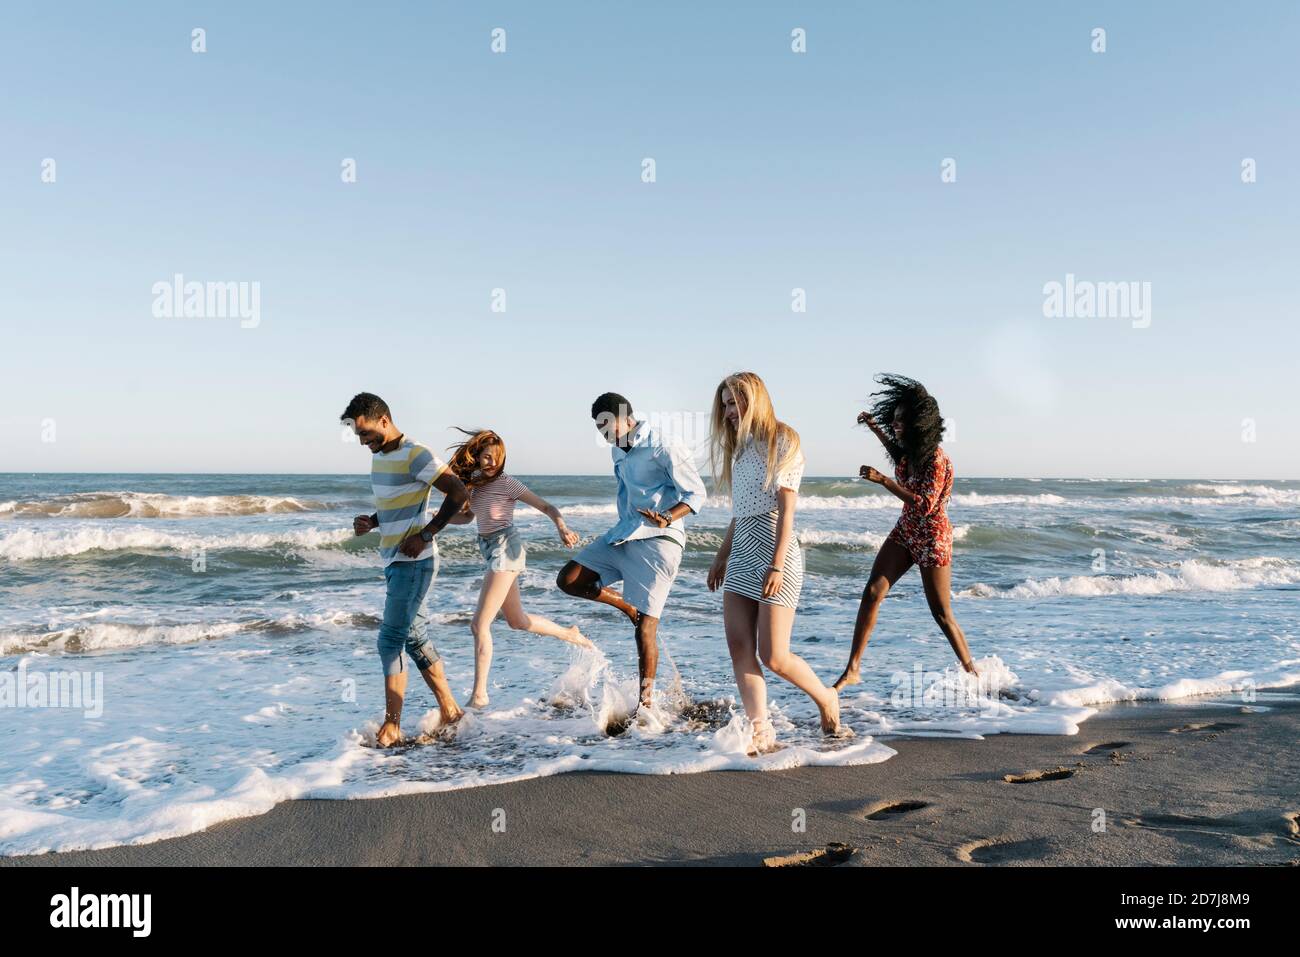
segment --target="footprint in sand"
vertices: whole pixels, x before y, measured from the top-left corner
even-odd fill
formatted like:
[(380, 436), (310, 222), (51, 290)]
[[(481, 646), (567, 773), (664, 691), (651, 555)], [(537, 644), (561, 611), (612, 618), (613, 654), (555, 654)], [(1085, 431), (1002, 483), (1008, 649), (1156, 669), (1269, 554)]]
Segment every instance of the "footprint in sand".
[(902, 801), (879, 801), (869, 805), (860, 812), (864, 819), (875, 821), (889, 821), (930, 806), (928, 802), (916, 800), (906, 800)]
[(1130, 742), (1122, 741), (1116, 741), (1112, 742), (1107, 742), (1094, 745), (1081, 752), (1084, 755), (1091, 756), (1113, 754), (1131, 746)]
[(988, 865), (1002, 865), (1037, 862), (1047, 858), (1055, 849), (1055, 843), (1047, 838), (1038, 838), (1019, 840), (995, 839), (980, 840), (961, 845), (956, 852), (957, 858), (964, 863)]
[(1053, 769), (1029, 771), (1021, 774), (1005, 774), (1002, 779), (1006, 783), (1018, 784), (1033, 783), (1061, 780), (1072, 777), (1076, 773), (1073, 769), (1062, 767)]
[(1300, 812), (1280, 813), (1266, 810), (1262, 811), (1245, 811), (1226, 817), (1173, 813), (1153, 812), (1123, 819), (1122, 823), (1127, 826), (1163, 831), (1195, 841), (1206, 836), (1262, 839), (1268, 844), (1280, 837), (1292, 843), (1300, 843)]
[(1129, 819), (1125, 819), (1123, 823), (1130, 826), (1158, 829), (1176, 829), (1180, 828), (1204, 830), (1239, 830), (1247, 826), (1246, 822), (1236, 821), (1227, 818), (1169, 813), (1153, 813)]
[(763, 867), (814, 867), (837, 866), (847, 862), (856, 849), (848, 844), (835, 842), (815, 850), (765, 858), (763, 862)]
[(1210, 723), (1191, 723), (1178, 728), (1170, 728), (1168, 733), (1193, 733), (1211, 736), (1233, 728), (1240, 727), (1235, 723), (1220, 722)]

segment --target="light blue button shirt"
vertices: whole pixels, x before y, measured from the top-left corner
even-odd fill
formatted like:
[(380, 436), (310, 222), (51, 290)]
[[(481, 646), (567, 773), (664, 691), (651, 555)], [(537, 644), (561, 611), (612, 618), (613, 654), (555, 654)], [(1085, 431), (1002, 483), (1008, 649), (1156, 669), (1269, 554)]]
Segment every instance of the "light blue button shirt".
[(663, 511), (680, 502), (687, 504), (693, 513), (698, 513), (706, 499), (706, 489), (690, 450), (678, 442), (666, 439), (655, 429), (641, 422), (634, 427), (627, 451), (614, 444), (611, 448), (614, 472), (618, 482), (617, 506), (619, 521), (603, 538), (610, 544), (659, 536), (669, 536), (684, 548), (686, 540), (683, 518), (663, 528), (650, 523), (637, 510)]

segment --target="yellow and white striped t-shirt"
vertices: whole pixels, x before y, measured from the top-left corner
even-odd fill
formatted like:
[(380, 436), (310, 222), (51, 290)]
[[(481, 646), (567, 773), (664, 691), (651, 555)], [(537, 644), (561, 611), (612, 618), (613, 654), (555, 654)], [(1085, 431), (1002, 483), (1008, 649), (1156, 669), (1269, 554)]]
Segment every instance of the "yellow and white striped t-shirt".
[(398, 448), (390, 452), (374, 453), (372, 461), (372, 486), (379, 521), (380, 551), (385, 566), (397, 561), (417, 561), (436, 555), (436, 541), (428, 544), (417, 558), (412, 559), (399, 551), (399, 544), (410, 535), (417, 534), (432, 518), (428, 505), (432, 483), (447, 469), (447, 465), (423, 445), (404, 437)]

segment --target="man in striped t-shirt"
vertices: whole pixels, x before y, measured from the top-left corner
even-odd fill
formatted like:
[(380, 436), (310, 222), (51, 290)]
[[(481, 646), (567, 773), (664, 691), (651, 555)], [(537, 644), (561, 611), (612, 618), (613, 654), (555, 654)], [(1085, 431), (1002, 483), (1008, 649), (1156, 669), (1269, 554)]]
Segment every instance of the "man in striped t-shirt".
[[(377, 512), (354, 518), (354, 532), (359, 536), (377, 529), (380, 535), (379, 549), (385, 565), (386, 601), (377, 643), (385, 678), (386, 712), (376, 743), (384, 748), (401, 740), (400, 722), (407, 677), (402, 653), (405, 648), (438, 700), (443, 726), (457, 720), (463, 715), (450, 690), (439, 655), (427, 634), (428, 619), (425, 600), (433, 578), (437, 549), (433, 538), (468, 501), (466, 486), (429, 449), (405, 437), (395, 426), (388, 405), (376, 395), (362, 392), (352, 399), (341, 418), (373, 454), (371, 481)], [(445, 496), (436, 515), (429, 515), (430, 488), (437, 488)]]

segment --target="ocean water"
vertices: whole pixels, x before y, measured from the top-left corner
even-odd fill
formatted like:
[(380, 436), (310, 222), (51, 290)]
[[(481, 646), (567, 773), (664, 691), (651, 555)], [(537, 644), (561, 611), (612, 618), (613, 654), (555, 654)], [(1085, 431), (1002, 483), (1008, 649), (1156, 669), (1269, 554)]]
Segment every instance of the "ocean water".
[[(864, 662), (863, 682), (843, 694), (844, 715), (856, 738), (823, 741), (811, 702), (778, 679), (768, 685), (783, 750), (756, 760), (743, 755), (744, 731), (723, 635), (720, 595), (707, 591), (704, 575), (730, 515), (717, 498), (689, 525), (689, 547), (661, 628), (660, 694), (654, 710), (627, 726), (636, 690), (635, 644), (621, 615), (558, 593), (553, 577), (568, 555), (547, 519), (521, 506), (517, 520), (529, 549), (529, 568), (520, 581), (526, 609), (579, 625), (600, 649), (595, 653), (496, 625), (490, 707), (440, 734), (432, 697), (417, 678), (409, 690), (405, 728), (418, 742), (387, 752), (369, 746), (383, 709), (375, 644), (384, 587), (373, 539), (351, 537), (351, 516), (371, 510), (366, 476), (0, 475), (0, 673), (12, 695), (0, 716), (0, 852), (7, 855), (154, 840), (190, 832), (297, 797), (346, 798), (465, 787), (583, 768), (652, 773), (881, 761), (894, 754), (880, 735), (1073, 733), (1101, 703), (1281, 687), (1300, 683), (1300, 481), (958, 479), (949, 512), (955, 526), (954, 607), (986, 680), (975, 698), (926, 607), (917, 573), (909, 572), (887, 600)], [(877, 487), (843, 478), (808, 478), (803, 484), (796, 523), (808, 570), (792, 646), (829, 682), (844, 665), (859, 596), (877, 548), (898, 516), (899, 503)], [(470, 527), (452, 527), (442, 534), (439, 574), (430, 596), (434, 637), (462, 701), (473, 682), (470, 618), (482, 569)], [(614, 521), (612, 477), (522, 477), (587, 540)], [(32, 691), (67, 672), (102, 692), (73, 707), (44, 707)]]

